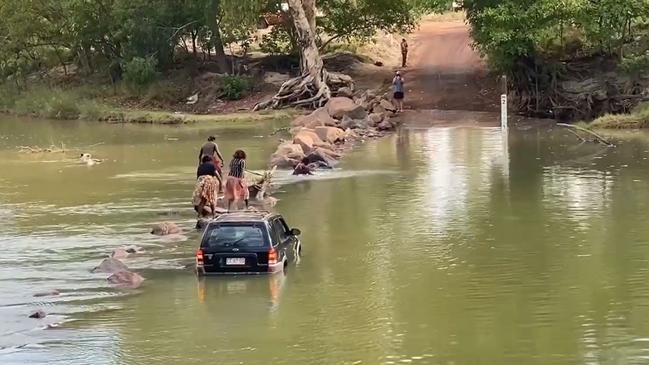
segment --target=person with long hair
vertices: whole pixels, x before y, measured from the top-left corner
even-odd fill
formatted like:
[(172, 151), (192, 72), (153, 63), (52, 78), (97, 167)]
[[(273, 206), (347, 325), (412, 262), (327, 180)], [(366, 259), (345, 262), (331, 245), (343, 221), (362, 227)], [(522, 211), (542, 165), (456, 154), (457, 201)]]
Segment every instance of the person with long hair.
[(244, 201), (246, 209), (248, 208), (249, 202), (249, 190), (245, 180), (246, 162), (246, 153), (242, 150), (237, 150), (234, 154), (229, 166), (230, 171), (229, 172), (228, 177), (225, 183), (225, 198), (228, 203), (227, 209), (229, 211), (233, 202), (237, 202)]

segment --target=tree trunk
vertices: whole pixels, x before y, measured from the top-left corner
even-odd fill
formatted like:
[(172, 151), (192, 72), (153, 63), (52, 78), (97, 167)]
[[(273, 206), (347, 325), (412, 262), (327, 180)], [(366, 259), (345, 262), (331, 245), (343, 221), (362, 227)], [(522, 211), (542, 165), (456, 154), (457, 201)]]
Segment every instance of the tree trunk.
[(197, 40), (198, 32), (197, 30), (193, 30), (191, 33), (192, 41), (192, 52), (195, 58), (196, 58), (197, 54), (197, 46), (196, 42)]
[[(307, 106), (315, 108), (323, 106), (332, 96), (330, 85), (336, 90), (341, 87), (353, 87), (353, 81), (349, 76), (338, 74), (331, 74), (326, 71), (316, 43), (315, 24), (315, 0), (288, 0), (290, 16), (293, 22), (296, 39), (300, 54), (301, 76), (289, 80), (283, 84), (278, 92), (271, 100), (258, 104), (254, 109), (276, 108), (284, 106)], [(312, 21), (307, 17), (306, 8), (308, 8)]]
[(316, 29), (316, 0), (302, 0), (302, 6), (304, 10), (309, 26), (314, 37), (315, 38), (317, 34)]
[(324, 80), (324, 69), (323, 62), (316, 44), (314, 34), (305, 13), (303, 3), (308, 2), (315, 3), (311, 0), (288, 0), (290, 13), (295, 27), (297, 42), (301, 52), (301, 72), (303, 76), (311, 76), (316, 87), (319, 88), (323, 84), (327, 85)]
[(207, 24), (211, 32), (210, 44), (215, 50), (215, 56), (220, 72), (227, 72), (228, 68), (228, 64), (221, 36), (218, 19), (220, 14), (220, 0), (211, 0), (206, 13), (207, 17)]

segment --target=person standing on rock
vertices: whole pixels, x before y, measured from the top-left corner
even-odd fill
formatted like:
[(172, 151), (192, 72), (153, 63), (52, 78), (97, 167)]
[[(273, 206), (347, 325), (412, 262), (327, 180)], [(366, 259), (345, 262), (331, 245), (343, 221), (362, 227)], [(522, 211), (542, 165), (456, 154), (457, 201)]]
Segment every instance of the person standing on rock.
[(219, 150), (218, 146), (215, 142), (216, 138), (213, 136), (209, 136), (207, 141), (201, 148), (199, 152), (199, 166), (202, 162), (204, 156), (209, 156), (212, 160), (219, 175), (222, 176), (222, 168), (224, 160)]
[(401, 75), (400, 71), (397, 71), (394, 78), (392, 83), (393, 87), (393, 96), (395, 101), (397, 105), (396, 106), (397, 112), (403, 112), (403, 102), (405, 95), (404, 80)]
[(233, 156), (229, 166), (230, 168), (229, 175), (225, 184), (225, 198), (228, 204), (227, 208), (229, 212), (232, 202), (244, 200), (245, 204), (245, 207), (248, 208), (249, 202), (249, 190), (245, 180), (246, 160), (246, 153), (242, 150), (237, 150)]
[(408, 45), (408, 44), (406, 40), (407, 39), (402, 39), (401, 44), (402, 64), (402, 68), (406, 68), (407, 66)]

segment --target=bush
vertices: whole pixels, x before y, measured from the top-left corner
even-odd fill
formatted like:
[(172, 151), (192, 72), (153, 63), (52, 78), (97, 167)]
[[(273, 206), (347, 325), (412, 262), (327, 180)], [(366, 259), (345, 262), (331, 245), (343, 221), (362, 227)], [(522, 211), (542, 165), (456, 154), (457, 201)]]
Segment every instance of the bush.
[(272, 55), (276, 55), (295, 54), (296, 52), (293, 45), (291, 41), (291, 36), (285, 28), (275, 26), (271, 32), (263, 36), (259, 47), (262, 52), (267, 53)]
[(78, 119), (81, 113), (79, 107), (78, 99), (73, 95), (63, 92), (54, 92), (44, 106), (43, 116), (47, 118), (67, 120), (73, 120)]
[(136, 57), (127, 62), (124, 66), (123, 78), (126, 83), (138, 91), (140, 91), (148, 86), (156, 79), (157, 75), (156, 70), (157, 60), (150, 56), (145, 58), (140, 57)]
[(223, 79), (223, 97), (229, 100), (238, 100), (245, 96), (245, 93), (250, 90), (251, 86), (250, 80), (246, 77), (238, 76), (234, 75), (232, 76), (225, 76)]

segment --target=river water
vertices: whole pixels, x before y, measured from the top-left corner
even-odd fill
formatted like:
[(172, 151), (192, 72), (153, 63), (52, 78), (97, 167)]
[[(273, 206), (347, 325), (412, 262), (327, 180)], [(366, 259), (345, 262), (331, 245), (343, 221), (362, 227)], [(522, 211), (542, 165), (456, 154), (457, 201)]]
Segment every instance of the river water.
[[(190, 204), (198, 148), (208, 134), (215, 134), (228, 155), (238, 146), (248, 150), (251, 168), (263, 169), (278, 140), (268, 135), (279, 125), (229, 124), (165, 127), (3, 119), (0, 124), (0, 364), (172, 364), (195, 362), (236, 364), (644, 364), (649, 362), (649, 159), (649, 135), (635, 134), (619, 139), (617, 149), (588, 144), (580, 145), (566, 132), (532, 129), (511, 132), (506, 143), (497, 128), (404, 129), (395, 135), (360, 146), (346, 157), (341, 169), (310, 178), (294, 178), (279, 173), (278, 209), (292, 226), (302, 229), (304, 257), (285, 274), (271, 277), (197, 279), (185, 266), (192, 263), (198, 234), (191, 230), (194, 220)], [(112, 248), (139, 245), (145, 252), (125, 261), (147, 279), (141, 289), (117, 291), (106, 284), (104, 275), (88, 273)], [(168, 241), (147, 234), (150, 223), (173, 220), (186, 229), (186, 241)], [(40, 154), (18, 153), (17, 145), (62, 145), (70, 152)], [(76, 164), (79, 152), (90, 152), (105, 162), (94, 167)], [(50, 315), (40, 320), (25, 318), (39, 308)], [(32, 297), (36, 292), (59, 289), (56, 297)]]

